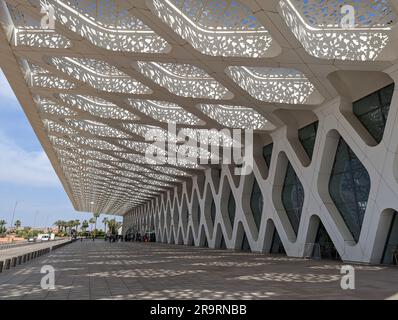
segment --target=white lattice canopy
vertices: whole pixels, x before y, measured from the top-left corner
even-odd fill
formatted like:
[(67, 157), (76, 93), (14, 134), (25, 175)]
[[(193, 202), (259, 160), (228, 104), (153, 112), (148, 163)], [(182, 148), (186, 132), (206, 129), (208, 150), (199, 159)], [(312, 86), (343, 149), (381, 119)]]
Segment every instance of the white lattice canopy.
[[(122, 214), (150, 200), (211, 168), (220, 169), (221, 164), (215, 164), (223, 155), (213, 151), (230, 148), (234, 142), (232, 132), (236, 129), (253, 130), (257, 140), (271, 141), (275, 130), (290, 126), (302, 127), (315, 119), (317, 109), (335, 100), (341, 93), (332, 80), (341, 79), (340, 73), (358, 71), (382, 71), (391, 67), (398, 59), (397, 8), (396, 1), (391, 1), (283, 0), (279, 1), (191, 0), (0, 0), (0, 65), (14, 90), (75, 208), (81, 211)], [(343, 5), (353, 5), (355, 12), (355, 25), (348, 30), (341, 27)], [(148, 154), (155, 155), (166, 161), (148, 160)], [(153, 145), (159, 139), (167, 141), (162, 145)], [(189, 147), (187, 141), (196, 143), (197, 148)], [(289, 135), (295, 130), (290, 127), (286, 131)], [(53, 8), (54, 16), (50, 16), (49, 6)]]

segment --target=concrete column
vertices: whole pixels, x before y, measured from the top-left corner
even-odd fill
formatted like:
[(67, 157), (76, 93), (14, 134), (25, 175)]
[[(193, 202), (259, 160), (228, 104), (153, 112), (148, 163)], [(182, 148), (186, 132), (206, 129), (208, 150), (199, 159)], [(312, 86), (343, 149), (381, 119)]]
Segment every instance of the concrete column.
[(11, 265), (11, 259), (7, 259), (5, 260), (5, 264), (4, 268), (5, 270), (9, 270)]
[(25, 263), (27, 260), (27, 256), (28, 255), (24, 254), (22, 259), (23, 261), (21, 262)]
[(4, 264), (4, 261), (0, 261), (0, 274), (3, 270)]
[(17, 261), (17, 257), (13, 257), (12, 260), (11, 265), (12, 267), (16, 267)]
[(20, 265), (22, 262), (22, 256), (18, 256), (18, 260), (17, 264)]

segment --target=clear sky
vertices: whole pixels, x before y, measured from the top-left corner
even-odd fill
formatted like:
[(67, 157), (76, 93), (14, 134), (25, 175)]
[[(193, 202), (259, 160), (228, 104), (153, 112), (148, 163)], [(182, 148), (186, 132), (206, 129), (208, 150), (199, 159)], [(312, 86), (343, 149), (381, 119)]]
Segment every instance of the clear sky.
[[(16, 202), (18, 202), (14, 220), (21, 220), (23, 226), (45, 227), (50, 226), (57, 220), (88, 220), (93, 214), (75, 212), (62, 186), (29, 123), (8, 82), (0, 69), (0, 219), (6, 220), (10, 225), (12, 218), (12, 213)], [(101, 222), (104, 216), (102, 216), (97, 220)], [(97, 227), (102, 228), (102, 222)]]

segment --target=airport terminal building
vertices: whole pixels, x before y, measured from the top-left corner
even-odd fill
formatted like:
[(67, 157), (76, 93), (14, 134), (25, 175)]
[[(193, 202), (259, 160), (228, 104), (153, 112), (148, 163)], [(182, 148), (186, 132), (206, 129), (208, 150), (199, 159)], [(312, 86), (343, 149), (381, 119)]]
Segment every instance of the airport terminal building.
[[(263, 0), (0, 0), (0, 66), (14, 91), (76, 210), (84, 212), (105, 213), (123, 216), (123, 231), (126, 236), (137, 233), (154, 233), (156, 241), (171, 244), (278, 254), (294, 257), (310, 257), (376, 264), (398, 264), (398, 90), (395, 84), (398, 80), (398, 3), (394, 0), (367, 1)], [(227, 161), (225, 151), (233, 151), (238, 134), (249, 164), (239, 161)]]

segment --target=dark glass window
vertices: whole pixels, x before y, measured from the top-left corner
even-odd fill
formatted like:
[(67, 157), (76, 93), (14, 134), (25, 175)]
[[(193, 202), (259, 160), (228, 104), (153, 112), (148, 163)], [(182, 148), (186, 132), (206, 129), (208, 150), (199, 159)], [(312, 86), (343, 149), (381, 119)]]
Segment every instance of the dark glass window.
[(216, 214), (216, 208), (215, 204), (214, 199), (212, 199), (211, 208), (211, 219), (214, 226)]
[(304, 200), (304, 191), (303, 187), (294, 170), (289, 162), (286, 174), (283, 188), (282, 193), (282, 202), (290, 222), (294, 231), (297, 236)]
[(200, 213), (201, 215), (200, 205), (198, 201), (198, 208), (196, 214), (195, 220), (196, 224), (199, 224), (200, 222)]
[(269, 144), (263, 148), (263, 157), (268, 167), (269, 168), (270, 168), (271, 158), (272, 158), (273, 144)]
[(257, 227), (257, 229), (259, 229), (261, 222), (262, 213), (263, 207), (263, 196), (259, 186), (256, 179), (254, 177), (254, 182), (253, 184), (251, 197), (250, 201), (251, 209), (255, 223)]
[(317, 121), (313, 123), (300, 129), (298, 133), (299, 137), (299, 139), (305, 150), (310, 159), (312, 159), (313, 152), (317, 133), (318, 127), (318, 121)]
[(364, 126), (379, 144), (382, 140), (393, 95), (395, 85), (392, 84), (371, 94), (353, 103), (353, 112)]
[(232, 191), (230, 191), (230, 193), (228, 203), (228, 211), (230, 222), (233, 229), (234, 226), (235, 217), (236, 209), (236, 205), (234, 197)]
[(321, 258), (323, 259), (336, 260), (340, 260), (340, 257), (332, 241), (325, 228), (321, 222), (319, 222), (319, 225), (315, 243), (320, 246), (317, 248), (314, 247), (314, 251), (320, 249)]
[(391, 225), (387, 239), (386, 244), (384, 251), (382, 260), (382, 264), (389, 264), (398, 265), (398, 213), (395, 213), (392, 220)]
[(227, 249), (224, 237), (222, 234), (220, 245), (220, 249)]
[(368, 172), (344, 140), (340, 138), (329, 183), (329, 192), (336, 206), (343, 218), (355, 241), (358, 241), (367, 204), (370, 190), (370, 178)]
[(184, 216), (186, 224), (187, 222), (188, 224), (189, 218), (189, 210), (187, 209), (186, 208)]
[(242, 240), (241, 250), (244, 251), (251, 251), (250, 245), (246, 235), (246, 234), (245, 232)]
[(277, 231), (275, 227), (272, 240), (271, 250), (270, 248), (270, 253), (275, 254), (286, 254), (286, 253), (281, 240)]
[(207, 238), (206, 236), (205, 241), (203, 247), (207, 248), (208, 247), (208, 243)]

